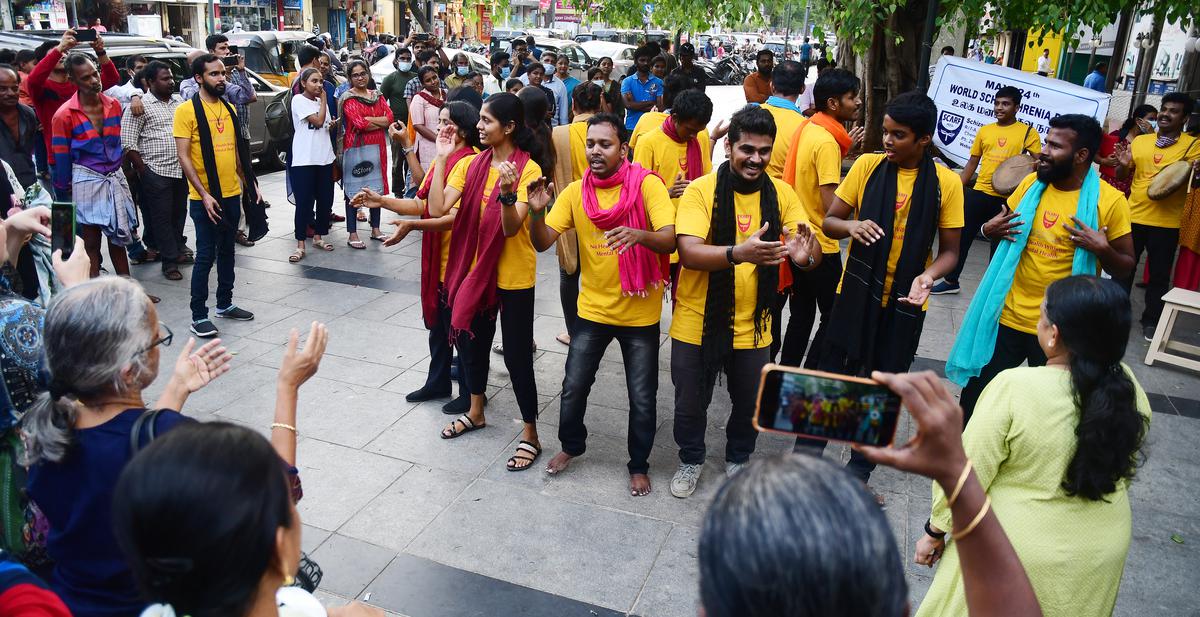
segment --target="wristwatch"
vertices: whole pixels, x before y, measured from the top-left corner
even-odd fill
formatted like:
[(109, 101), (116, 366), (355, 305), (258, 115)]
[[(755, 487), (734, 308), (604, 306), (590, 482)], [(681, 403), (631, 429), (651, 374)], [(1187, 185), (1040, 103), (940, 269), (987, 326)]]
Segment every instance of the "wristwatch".
[(734, 246), (727, 246), (726, 257), (729, 263), (736, 266), (739, 262), (735, 259), (734, 254)]
[(796, 263), (793, 259), (792, 263), (802, 270), (806, 270), (813, 267), (815, 264), (815, 258), (809, 253), (807, 263), (803, 265)]
[(512, 206), (516, 203), (517, 199), (517, 195), (514, 191), (509, 193), (503, 193), (498, 197), (498, 201), (505, 206)]

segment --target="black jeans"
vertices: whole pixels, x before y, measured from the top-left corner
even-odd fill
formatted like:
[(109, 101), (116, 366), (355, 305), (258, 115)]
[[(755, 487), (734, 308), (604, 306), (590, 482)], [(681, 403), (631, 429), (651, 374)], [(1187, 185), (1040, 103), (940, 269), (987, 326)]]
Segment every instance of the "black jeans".
[(996, 343), (992, 358), (981, 370), (979, 375), (969, 380), (960, 395), (960, 405), (963, 410), (964, 427), (971, 416), (974, 408), (982, 392), (992, 379), (1002, 371), (1019, 366), (1025, 361), (1030, 366), (1045, 366), (1047, 359), (1040, 346), (1036, 335), (1019, 331), (1000, 324), (998, 328)]
[[(357, 208), (350, 204), (350, 196), (345, 196), (345, 205), (346, 227), (348, 233), (357, 233)], [(376, 229), (380, 228), (382, 208), (368, 208), (368, 218), (371, 229)]]
[(187, 212), (188, 194), (188, 185), (186, 179), (160, 176), (148, 168), (141, 175), (142, 199), (143, 212), (146, 219), (146, 231), (143, 238), (153, 238), (161, 257), (162, 271), (178, 270), (177, 261), (181, 254), (183, 246), (182, 241)]
[(241, 214), (241, 195), (218, 199), (222, 209), (220, 221), (215, 224), (210, 220), (202, 202), (198, 200), (190, 200), (190, 216), (194, 224), (196, 236), (195, 264), (192, 269), (190, 306), (193, 322), (208, 318), (207, 300), (209, 295), (208, 284), (210, 272), (215, 262), (217, 269), (216, 305), (219, 311), (232, 306), (232, 292), (235, 278), (234, 263), (234, 242)]
[(647, 474), (657, 424), (656, 399), (658, 384), (658, 370), (659, 324), (637, 327), (602, 324), (579, 317), (575, 322), (566, 364), (561, 399), (559, 436), (564, 453), (573, 456), (582, 455), (586, 449), (587, 430), (584, 421), (588, 397), (604, 354), (612, 340), (616, 339), (620, 346), (624, 363), (630, 410), (628, 424), (629, 474)]
[[(538, 413), (538, 400), (533, 368), (533, 348), (534, 288), (515, 290), (499, 289), (499, 319), (502, 326), (502, 339), (505, 365), (509, 372), (512, 385), (524, 423), (535, 423)], [(455, 338), (460, 360), (460, 372), (465, 367), (467, 385), (472, 395), (485, 395), (490, 364), (491, 346), (495, 335), (497, 316), (482, 314), (475, 317), (471, 325), (471, 334), (461, 332)]]
[[(823, 339), (822, 330), (831, 312), (842, 273), (841, 253), (826, 253), (817, 267), (808, 272), (802, 271), (792, 265), (793, 284), (791, 297), (792, 313), (782, 344), (781, 364), (799, 367), (805, 355), (806, 347), (810, 349), (809, 356), (814, 364), (818, 355), (811, 350), (819, 350)], [(809, 340), (818, 310), (821, 316), (821, 326), (809, 346)], [(805, 362), (806, 368), (814, 368), (809, 362)]]
[[(672, 339), (671, 377), (675, 388), (674, 437), (679, 449), (680, 461), (685, 464), (703, 464), (706, 455), (705, 436), (707, 425), (707, 413), (717, 375), (706, 376), (700, 346)], [(762, 367), (769, 361), (770, 349), (766, 347), (757, 349), (733, 350), (724, 369), (726, 383), (732, 403), (732, 411), (726, 427), (727, 438), (725, 461), (744, 464), (755, 450), (757, 434), (752, 424)]]
[(578, 321), (578, 301), (581, 264), (577, 264), (575, 274), (569, 274), (560, 268), (560, 299), (567, 331), (570, 336), (574, 336)]
[[(957, 263), (954, 269), (943, 278), (948, 282), (957, 283), (965, 265), (972, 244), (981, 228), (986, 222), (1000, 213), (1007, 199), (1003, 197), (993, 196), (968, 187), (965, 191), (964, 213), (965, 224), (960, 237), (960, 243)], [(990, 241), (990, 255), (994, 253), (998, 245), (998, 241)]]
[[(439, 285), (438, 294), (439, 298), (438, 317), (434, 327), (429, 330), (428, 341), (430, 353), (430, 365), (425, 387), (438, 392), (451, 392), (451, 377), (452, 351), (449, 341), (451, 316), (450, 309), (445, 303), (444, 291)], [(469, 394), (466, 371), (461, 369), (458, 373), (459, 396)]]
[(334, 195), (333, 164), (321, 165), (293, 166), (289, 174), (291, 181), (295, 204), (294, 225), (295, 229), (294, 236), (297, 241), (304, 242), (307, 237), (307, 229), (311, 224), (315, 235), (326, 236), (329, 232)]
[(1143, 326), (1156, 326), (1161, 315), (1164, 304), (1162, 298), (1171, 288), (1171, 274), (1179, 239), (1179, 229), (1158, 227), (1133, 223), (1132, 228), (1135, 268), (1128, 278), (1121, 280), (1127, 292), (1131, 291), (1133, 279), (1138, 270), (1136, 266), (1144, 250), (1147, 255), (1149, 275), (1149, 281), (1145, 290), (1145, 307), (1140, 320)]

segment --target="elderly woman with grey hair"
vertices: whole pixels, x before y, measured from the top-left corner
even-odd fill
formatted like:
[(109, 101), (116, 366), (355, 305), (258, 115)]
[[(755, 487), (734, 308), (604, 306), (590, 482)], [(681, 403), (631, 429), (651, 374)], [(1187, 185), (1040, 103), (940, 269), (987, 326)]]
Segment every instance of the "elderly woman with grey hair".
[[(55, 297), (46, 313), (43, 338), (50, 383), (22, 419), (29, 469), (28, 492), (49, 524), (45, 550), (56, 564), (47, 581), (77, 617), (94, 617), (138, 614), (144, 604), (114, 538), (111, 523), (111, 495), (120, 473), (135, 453), (155, 437), (191, 420), (178, 413), (189, 396), (229, 370), (231, 357), (218, 338), (197, 349), (190, 338), (175, 363), (169, 380), (153, 408), (143, 402), (143, 393), (157, 378), (161, 348), (171, 344), (173, 332), (158, 320), (157, 310), (140, 285), (128, 278), (102, 277), (75, 286)], [(316, 371), (326, 338), (324, 326), (314, 322), (305, 351), (297, 353), (297, 334), (294, 330), (279, 375), (275, 422), (272, 426), (272, 444), (291, 471), (294, 492), (298, 489), (295, 466), (295, 426), (296, 390)]]
[[(907, 586), (899, 552), (885, 515), (860, 480), (822, 458), (801, 454), (752, 461), (719, 490), (705, 518), (699, 541), (701, 617), (812, 617), (838, 615), (869, 617), (902, 617), (909, 614)], [(960, 433), (962, 413), (954, 397), (933, 372), (899, 375), (876, 373), (872, 376), (898, 394), (918, 425), (916, 436), (905, 446), (882, 448), (858, 446), (871, 461), (933, 478), (955, 497), (951, 510), (966, 591), (968, 614), (974, 616), (1036, 617), (1042, 614), (1032, 587), (1013, 548), (990, 507), (990, 502), (963, 449)]]

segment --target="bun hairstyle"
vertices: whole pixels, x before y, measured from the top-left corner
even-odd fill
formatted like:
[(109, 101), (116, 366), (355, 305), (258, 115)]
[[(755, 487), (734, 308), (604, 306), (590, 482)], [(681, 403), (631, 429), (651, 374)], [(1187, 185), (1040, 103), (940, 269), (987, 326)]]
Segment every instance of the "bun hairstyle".
[(269, 568), (277, 567), (277, 530), (299, 524), (292, 516), (291, 498), (284, 465), (267, 440), (251, 429), (222, 422), (185, 423), (152, 442), (125, 467), (113, 493), (113, 527), (118, 543), (146, 600), (171, 605), (176, 614), (194, 617), (240, 617), (247, 613)]
[(1057, 328), (1059, 336), (1069, 355), (1069, 368), (1074, 398), (1079, 415), (1076, 451), (1069, 464), (1062, 485), (1068, 494), (1096, 501), (1116, 490), (1117, 483), (1134, 476), (1146, 430), (1146, 420), (1138, 410), (1135, 384), (1121, 363), (1126, 347), (1131, 324), (1130, 298), (1117, 283), (1094, 276), (1074, 276), (1054, 282), (1045, 292), (1045, 318)]
[[(536, 134), (526, 123), (527, 113), (523, 99), (513, 94), (505, 92), (491, 95), (484, 101), (484, 108), (502, 124), (513, 124), (514, 128), (511, 137), (516, 147), (529, 153), (532, 159), (544, 170), (552, 170), (554, 165), (545, 165), (545, 151)], [(531, 89), (540, 94), (540, 89)], [(530, 89), (525, 87), (522, 91)], [(545, 110), (542, 115), (544, 119)]]

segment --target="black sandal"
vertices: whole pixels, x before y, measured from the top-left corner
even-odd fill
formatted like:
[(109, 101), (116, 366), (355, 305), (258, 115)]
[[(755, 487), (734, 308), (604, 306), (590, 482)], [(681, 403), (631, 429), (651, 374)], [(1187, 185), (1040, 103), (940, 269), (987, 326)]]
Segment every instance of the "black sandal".
[[(508, 459), (507, 464), (507, 470), (511, 472), (523, 471), (530, 468), (541, 454), (541, 448), (527, 441), (521, 440), (518, 445), (516, 454)], [(517, 463), (526, 463), (518, 468)], [(532, 454), (532, 457), (527, 455)]]
[[(442, 439), (452, 439), (474, 431), (486, 427), (486, 424), (475, 424), (468, 416), (464, 414), (451, 423), (451, 425), (443, 430), (440, 435)], [(462, 431), (457, 429), (456, 423), (461, 423), (463, 427)], [(446, 431), (451, 431), (448, 435)]]

